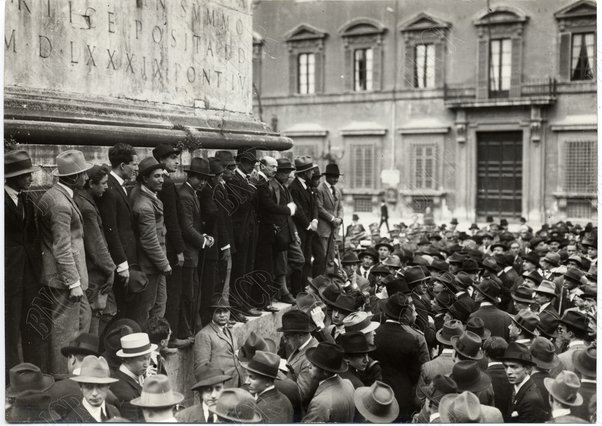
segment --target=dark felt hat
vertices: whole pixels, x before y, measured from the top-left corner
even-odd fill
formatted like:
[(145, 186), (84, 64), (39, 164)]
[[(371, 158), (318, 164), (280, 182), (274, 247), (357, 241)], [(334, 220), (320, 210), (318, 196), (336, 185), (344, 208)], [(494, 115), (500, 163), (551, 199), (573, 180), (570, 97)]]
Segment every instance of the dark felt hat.
[(467, 289), (469, 287), (474, 285), (474, 283), (473, 279), (467, 272), (463, 271), (460, 271), (455, 275), (454, 280), (454, 284), (458, 287), (463, 289)]
[(321, 175), (327, 176), (329, 175), (336, 176), (342, 176), (342, 175), (339, 170), (339, 166), (338, 165), (334, 163), (329, 163), (331, 164), (327, 164), (325, 172)]
[(174, 145), (168, 144), (161, 144), (153, 149), (152, 153), (154, 158), (158, 161), (170, 155), (175, 154), (180, 154), (181, 150)]
[(6, 390), (6, 396), (10, 397), (14, 397), (24, 391), (28, 390), (47, 391), (55, 382), (53, 377), (48, 374), (43, 374), (39, 367), (30, 363), (21, 363), (9, 369), (9, 381), (10, 385)]
[(460, 360), (454, 364), (450, 377), (456, 382), (459, 392), (466, 391), (475, 392), (475, 393), (483, 390), (491, 386), (491, 378), (485, 373), (481, 371), (476, 361), (466, 360)]
[(292, 311), (285, 312), (282, 317), (282, 326), (275, 331), (282, 332), (290, 332), (309, 333), (313, 331), (314, 329), (311, 324), (311, 318), (304, 313), (298, 310), (290, 310)]
[(501, 293), (501, 288), (499, 284), (495, 281), (491, 279), (484, 279), (479, 285), (474, 288), (491, 302), (495, 304), (499, 303), (499, 297)]
[(337, 374), (347, 371), (348, 367), (347, 363), (344, 360), (344, 350), (339, 345), (328, 342), (320, 342), (316, 347), (308, 349), (306, 352), (307, 359), (316, 366), (326, 371)]
[(387, 290), (387, 295), (391, 296), (398, 292), (406, 294), (412, 293), (404, 278), (394, 275), (387, 275), (383, 280), (384, 285)]
[(540, 322), (537, 328), (540, 334), (548, 338), (552, 338), (556, 337), (557, 333), (558, 324), (560, 323), (560, 319), (558, 315), (552, 311), (545, 310), (540, 313)]
[(433, 379), (430, 385), (426, 388), (425, 393), (426, 398), (435, 403), (435, 404), (439, 404), (442, 397), (448, 394), (455, 393), (459, 390), (456, 383), (450, 376), (446, 376), (441, 374), (437, 374)]
[(376, 346), (369, 344), (364, 333), (360, 332), (347, 332), (344, 334), (340, 335), (337, 342), (343, 349), (345, 354), (362, 354), (374, 351), (376, 348)]
[(556, 354), (554, 344), (548, 339), (542, 336), (538, 336), (533, 339), (530, 348), (531, 355), (537, 367), (547, 370), (553, 369), (560, 364), (560, 360)]
[(411, 300), (409, 296), (399, 292), (389, 297), (386, 302), (384, 308), (384, 313), (391, 318), (399, 320), (402, 314), (411, 304)]
[(218, 309), (218, 308), (225, 309), (231, 309), (231, 305), (230, 305), (228, 300), (218, 293), (217, 293), (213, 295), (213, 296), (210, 303), (209, 308)]
[(357, 255), (354, 251), (349, 251), (344, 254), (342, 260), (341, 258), (341, 263), (344, 264), (356, 264), (360, 263), (360, 261)]
[(518, 302), (531, 304), (535, 301), (533, 297), (533, 289), (526, 286), (521, 285), (513, 292), (511, 294), (512, 299)]
[(455, 302), (449, 307), (448, 312), (454, 319), (457, 319), (464, 323), (467, 321), (472, 311), (471, 309), (472, 307), (469, 301), (465, 298), (461, 298)]
[(275, 344), (273, 341), (269, 341), (257, 335), (255, 331), (251, 331), (248, 337), (242, 346), (238, 349), (238, 357), (241, 362), (249, 362), (257, 351), (275, 352)]
[(330, 306), (336, 301), (338, 297), (341, 293), (340, 287), (336, 284), (330, 281), (328, 284), (320, 288), (319, 293), (320, 297), (324, 303)]
[(483, 357), (483, 353), (481, 349), (482, 341), (481, 337), (473, 332), (469, 331), (465, 331), (465, 332), (458, 336), (454, 336), (450, 338), (450, 342), (453, 348), (460, 354), (472, 360), (478, 360)]
[(539, 265), (539, 263), (540, 257), (533, 251), (531, 251), (522, 258), (524, 259), (522, 260), (527, 261), (537, 266)]
[(574, 365), (575, 369), (584, 376), (591, 378), (596, 377), (597, 351), (596, 347), (592, 345), (585, 349), (577, 350), (573, 353), (572, 358)]
[(294, 166), (288, 158), (284, 157), (277, 159), (277, 171), (280, 172), (289, 172), (295, 170)]
[(436, 334), (436, 339), (441, 343), (450, 347), (452, 344), (450, 340), (453, 336), (458, 336), (462, 335), (464, 331), (464, 327), (462, 323), (458, 320), (448, 320), (450, 321), (445, 321), (442, 327)]
[(228, 381), (231, 377), (230, 375), (226, 375), (224, 371), (220, 367), (213, 363), (207, 363), (198, 368), (198, 376), (201, 377), (201, 380), (194, 384), (191, 389), (194, 390), (204, 387), (211, 386)]
[(405, 279), (408, 284), (410, 288), (419, 284), (424, 283), (430, 279), (425, 273), (423, 269), (419, 266), (412, 266), (405, 269)]
[(250, 163), (256, 163), (258, 160), (256, 154), (256, 148), (252, 147), (243, 147), (245, 148), (240, 148), (237, 150), (236, 161), (242, 161)]
[(246, 369), (259, 375), (274, 379), (278, 377), (279, 366), (281, 358), (277, 354), (258, 350), (247, 364), (243, 365)]
[(221, 150), (215, 152), (215, 158), (220, 162), (223, 167), (226, 167), (236, 165), (236, 160), (235, 162), (234, 157), (231, 151)]
[(24, 150), (5, 151), (4, 160), (4, 177), (7, 178), (13, 177), (35, 172), (39, 170), (39, 166), (34, 166), (28, 152)]
[(66, 357), (70, 355), (92, 355), (99, 356), (100, 354), (98, 350), (99, 344), (99, 340), (98, 336), (88, 333), (82, 333), (76, 337), (77, 338), (68, 344), (70, 345), (61, 348), (61, 354)]
[(352, 295), (348, 294), (339, 294), (334, 302), (330, 303), (331, 306), (336, 309), (343, 312), (348, 313), (355, 311), (355, 299)]
[(510, 361), (519, 363), (525, 365), (536, 365), (527, 346), (523, 344), (515, 342), (510, 342), (501, 360), (506, 361)]
[(569, 330), (576, 330), (584, 332), (588, 331), (588, 319), (586, 314), (578, 311), (569, 310), (565, 312), (563, 316), (561, 317), (560, 322), (566, 325)]
[(224, 171), (224, 167), (220, 161), (215, 157), (210, 157), (208, 158), (209, 164), (209, 169), (210, 173), (216, 176), (222, 174)]
[(154, 157), (147, 157), (139, 162), (138, 167), (138, 177), (147, 176), (155, 170), (159, 169), (163, 169), (163, 165), (157, 161)]
[(360, 259), (364, 257), (364, 256), (368, 256), (372, 257), (373, 261), (376, 262), (378, 261), (378, 255), (377, 251), (373, 248), (371, 247), (369, 247), (359, 253), (358, 256)]
[(382, 238), (375, 246), (375, 248), (378, 252), (378, 249), (382, 246), (387, 247), (391, 253), (392, 251), (393, 253), (394, 247), (393, 246), (387, 238)]
[(524, 332), (531, 337), (536, 336), (536, 332), (537, 326), (540, 321), (538, 315), (529, 309), (522, 309), (515, 315), (513, 317), (511, 316), (512, 321)]
[(540, 273), (536, 271), (538, 270), (534, 270), (530, 272), (525, 272), (521, 275), (525, 278), (527, 278), (532, 281), (538, 286), (540, 285), (543, 279), (543, 278)]
[(491, 331), (485, 327), (484, 322), (481, 317), (473, 317), (468, 319), (466, 323), (466, 330), (474, 333), (480, 337), (484, 341), (491, 336)]
[(201, 157), (195, 157), (191, 159), (191, 165), (185, 166), (184, 171), (188, 173), (196, 174), (205, 177), (213, 177), (216, 175), (213, 173), (211, 173), (209, 160)]
[(311, 156), (303, 156), (295, 158), (294, 163), (296, 171), (296, 173), (301, 173), (312, 169), (314, 166), (313, 160)]

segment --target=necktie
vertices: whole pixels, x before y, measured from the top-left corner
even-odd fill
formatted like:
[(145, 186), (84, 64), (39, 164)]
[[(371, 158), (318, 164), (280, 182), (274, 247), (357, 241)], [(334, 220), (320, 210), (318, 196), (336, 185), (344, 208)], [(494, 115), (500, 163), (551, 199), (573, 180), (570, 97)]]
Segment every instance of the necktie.
[(25, 205), (24, 193), (20, 192), (19, 194), (18, 192), (17, 203), (17, 207), (19, 214), (20, 218), (23, 220), (25, 216), (25, 212), (24, 203)]
[(365, 269), (363, 272), (363, 277), (366, 278), (367, 278), (367, 272)]
[(331, 185), (331, 189), (333, 197), (333, 199), (336, 201), (337, 200), (335, 187)]
[(107, 415), (106, 415), (104, 410), (101, 409), (101, 413), (100, 411), (101, 417), (101, 422), (106, 422), (108, 419)]

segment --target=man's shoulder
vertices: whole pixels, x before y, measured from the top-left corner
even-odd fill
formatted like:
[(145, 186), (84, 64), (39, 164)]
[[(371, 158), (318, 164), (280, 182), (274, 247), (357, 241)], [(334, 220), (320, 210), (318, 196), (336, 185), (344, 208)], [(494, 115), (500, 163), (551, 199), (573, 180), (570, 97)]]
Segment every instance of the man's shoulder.
[(188, 423), (199, 422), (204, 421), (204, 412), (201, 404), (197, 404), (179, 411), (175, 415), (176, 419), (184, 423)]

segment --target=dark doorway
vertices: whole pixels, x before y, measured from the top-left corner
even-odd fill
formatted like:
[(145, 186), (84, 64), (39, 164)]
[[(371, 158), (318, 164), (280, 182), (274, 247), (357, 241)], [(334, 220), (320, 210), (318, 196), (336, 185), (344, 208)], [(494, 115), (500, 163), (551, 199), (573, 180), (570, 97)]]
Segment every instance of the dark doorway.
[(477, 217), (482, 220), (487, 216), (492, 215), (496, 220), (500, 218), (517, 219), (521, 216), (522, 210), (522, 144), (523, 136), (522, 131), (511, 131), (507, 132), (477, 132)]

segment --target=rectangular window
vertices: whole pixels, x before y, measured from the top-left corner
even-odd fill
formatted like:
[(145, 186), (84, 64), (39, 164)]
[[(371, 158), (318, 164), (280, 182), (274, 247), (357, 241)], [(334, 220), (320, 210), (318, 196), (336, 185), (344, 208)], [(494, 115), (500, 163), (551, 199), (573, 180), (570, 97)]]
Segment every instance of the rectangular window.
[(355, 189), (373, 189), (375, 184), (374, 180), (375, 164), (374, 145), (370, 144), (353, 144), (351, 147), (351, 187)]
[(373, 208), (372, 197), (370, 196), (363, 196), (358, 195), (354, 196), (354, 210), (352, 211), (359, 212), (372, 212)]
[(571, 80), (591, 80), (594, 78), (593, 71), (593, 67), (595, 67), (595, 33), (591, 32), (592, 33), (578, 33), (572, 34), (571, 59)]
[(372, 82), (373, 74), (373, 52), (372, 48), (366, 48), (362, 49), (358, 49), (354, 50), (354, 91), (367, 91), (372, 90), (373, 86)]
[(414, 88), (429, 88), (435, 86), (435, 48), (434, 44), (419, 44), (415, 46), (414, 80)]
[(597, 145), (595, 141), (582, 140), (580, 141), (569, 141), (565, 142), (565, 163), (564, 190), (567, 192), (586, 192), (597, 193)]
[(303, 53), (298, 55), (298, 94), (311, 94), (315, 93), (315, 53)]
[(512, 41), (508, 38), (504, 39), (499, 39), (491, 40), (490, 45), (490, 70), (489, 75), (490, 91), (491, 97), (507, 97), (509, 93), (511, 78), (511, 67)]
[(437, 181), (436, 177), (437, 171), (437, 145), (433, 144), (412, 144), (413, 170), (413, 185), (414, 189), (437, 189)]

